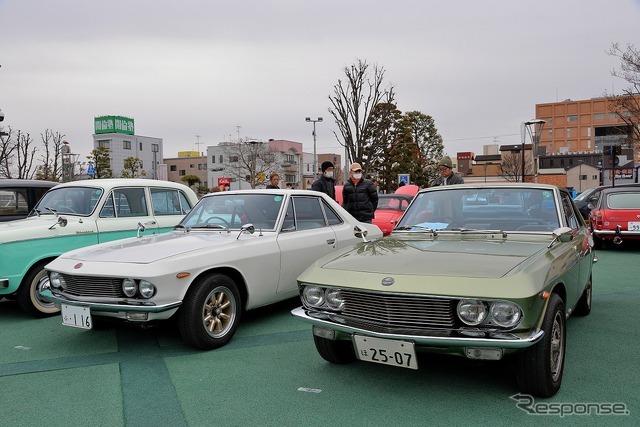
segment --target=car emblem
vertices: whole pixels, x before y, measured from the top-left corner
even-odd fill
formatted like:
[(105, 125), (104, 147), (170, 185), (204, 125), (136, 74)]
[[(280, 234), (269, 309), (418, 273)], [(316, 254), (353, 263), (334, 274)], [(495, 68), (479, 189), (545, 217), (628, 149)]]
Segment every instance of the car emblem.
[(82, 267), (83, 265), (83, 263), (79, 263), (75, 265), (74, 266), (73, 268), (75, 269), (78, 269)]
[(391, 277), (387, 277), (383, 279), (382, 278), (381, 284), (384, 286), (390, 286), (394, 284), (395, 280)]

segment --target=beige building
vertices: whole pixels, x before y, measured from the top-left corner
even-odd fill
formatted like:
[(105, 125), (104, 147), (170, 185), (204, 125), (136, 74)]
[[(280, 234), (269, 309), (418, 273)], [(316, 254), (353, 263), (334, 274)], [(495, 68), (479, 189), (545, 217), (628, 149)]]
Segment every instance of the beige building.
[(163, 159), (167, 169), (167, 177), (169, 181), (182, 183), (182, 177), (188, 175), (194, 175), (199, 177), (203, 185), (207, 185), (207, 156), (201, 156), (197, 151), (185, 151), (183, 152), (179, 152), (177, 158), (169, 158)]

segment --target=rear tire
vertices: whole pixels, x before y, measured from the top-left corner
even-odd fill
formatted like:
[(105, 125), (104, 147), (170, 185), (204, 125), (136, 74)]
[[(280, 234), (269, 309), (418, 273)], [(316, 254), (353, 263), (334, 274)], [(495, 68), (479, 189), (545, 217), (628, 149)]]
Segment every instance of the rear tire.
[(237, 328), (241, 315), (241, 299), (237, 286), (233, 280), (226, 275), (218, 274), (213, 274), (199, 279), (192, 283), (179, 312), (178, 321), (180, 333), (186, 343), (204, 350), (211, 350), (225, 345), (233, 336)]
[(561, 298), (556, 294), (552, 294), (545, 314), (542, 326), (545, 336), (536, 344), (521, 352), (518, 356), (518, 369), (517, 376), (520, 392), (539, 397), (550, 397), (556, 394), (561, 385), (563, 373), (566, 344), (566, 317), (564, 304)]
[(584, 289), (583, 293), (576, 306), (573, 313), (577, 316), (586, 316), (590, 314), (592, 306), (592, 279), (590, 278), (586, 288)]
[(331, 340), (314, 335), (313, 337), (316, 348), (321, 357), (330, 363), (339, 364), (347, 364), (356, 360), (355, 352), (351, 341), (337, 340)]
[(23, 311), (35, 317), (46, 317), (56, 314), (61, 310), (52, 303), (45, 302), (40, 298), (39, 291), (49, 285), (44, 266), (50, 261), (45, 261), (34, 265), (25, 276), (18, 290), (17, 295), (18, 302)]

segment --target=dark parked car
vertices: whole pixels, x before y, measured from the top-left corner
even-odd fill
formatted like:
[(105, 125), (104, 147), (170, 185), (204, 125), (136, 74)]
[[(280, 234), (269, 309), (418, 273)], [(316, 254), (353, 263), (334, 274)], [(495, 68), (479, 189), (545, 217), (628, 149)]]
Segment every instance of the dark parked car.
[[(612, 188), (612, 185), (605, 185), (585, 190), (574, 198), (574, 202), (585, 220), (589, 220), (589, 215), (591, 210), (589, 205), (596, 206), (598, 203), (603, 189)], [(637, 186), (640, 184), (620, 184), (615, 187)]]
[(25, 218), (44, 194), (51, 188), (60, 183), (54, 182), (37, 180), (15, 179), (0, 179), (0, 222), (8, 221)]
[(606, 188), (601, 191), (601, 195), (595, 204), (591, 204), (592, 207), (590, 215), (590, 227), (592, 231), (595, 248), (601, 247), (604, 241), (611, 241), (616, 244), (620, 244), (625, 240), (640, 240), (640, 185), (626, 185)]

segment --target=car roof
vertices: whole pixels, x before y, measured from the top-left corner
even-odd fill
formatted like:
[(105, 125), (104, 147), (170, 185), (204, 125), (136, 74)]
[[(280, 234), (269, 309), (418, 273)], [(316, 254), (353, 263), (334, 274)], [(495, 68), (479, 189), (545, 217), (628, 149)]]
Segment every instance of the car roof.
[(61, 183), (56, 182), (40, 180), (16, 179), (0, 179), (0, 188), (11, 187), (38, 187), (51, 188)]
[(623, 185), (605, 188), (602, 191), (607, 194), (609, 193), (618, 192), (636, 192), (640, 191), (640, 184), (625, 184), (627, 185)]
[(501, 188), (499, 189), (518, 188), (540, 189), (545, 190), (562, 190), (567, 191), (567, 190), (557, 186), (549, 184), (533, 183), (520, 183), (506, 182), (504, 183), (492, 183), (488, 184), (480, 183), (460, 184), (444, 186), (429, 187), (421, 190), (420, 192), (431, 191), (437, 191), (461, 189), (482, 189)]
[(82, 180), (63, 183), (56, 186), (56, 188), (67, 187), (75, 187), (79, 186), (84, 187), (101, 187), (106, 189), (110, 188), (126, 186), (137, 186), (168, 187), (182, 189), (189, 188), (186, 184), (169, 181), (137, 178), (108, 178), (106, 179), (96, 179)]

